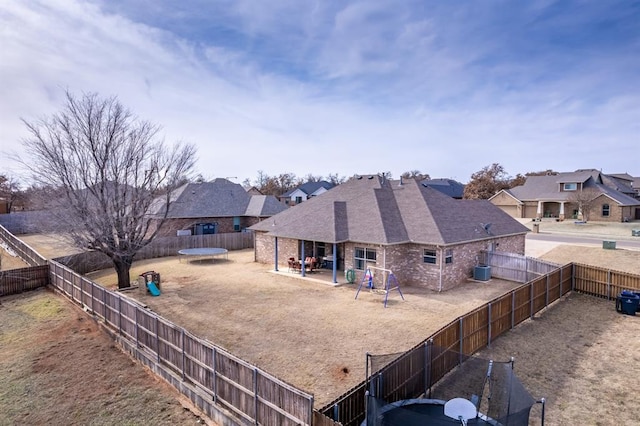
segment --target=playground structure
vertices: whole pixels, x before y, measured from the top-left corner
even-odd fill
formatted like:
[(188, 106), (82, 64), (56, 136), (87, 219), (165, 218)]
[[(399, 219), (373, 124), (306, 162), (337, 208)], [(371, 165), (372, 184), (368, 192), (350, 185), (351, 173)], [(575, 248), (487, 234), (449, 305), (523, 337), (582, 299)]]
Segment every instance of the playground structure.
[(154, 271), (148, 271), (139, 275), (138, 280), (138, 284), (141, 292), (146, 294), (150, 294), (155, 297), (161, 295), (161, 289), (160, 274)]
[[(368, 266), (358, 287), (355, 297), (356, 300), (362, 288), (364, 285), (372, 292), (385, 295), (384, 302), (384, 307), (387, 307), (388, 298), (391, 291), (397, 290), (403, 300), (405, 300), (398, 281), (392, 270), (378, 267)], [(376, 287), (375, 280), (374, 271), (380, 271), (383, 277), (381, 281), (383, 284), (382, 288)]]

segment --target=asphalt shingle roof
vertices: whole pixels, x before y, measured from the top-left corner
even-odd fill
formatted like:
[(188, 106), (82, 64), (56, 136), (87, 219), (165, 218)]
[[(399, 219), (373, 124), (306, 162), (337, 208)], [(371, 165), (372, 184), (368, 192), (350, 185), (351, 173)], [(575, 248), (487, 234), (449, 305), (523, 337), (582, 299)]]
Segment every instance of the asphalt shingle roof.
[(189, 183), (177, 189), (173, 195), (168, 217), (173, 218), (227, 217), (244, 216), (264, 217), (273, 215), (287, 209), (275, 197), (271, 196), (248, 194), (242, 186), (222, 178), (218, 178), (211, 182)]
[[(288, 209), (255, 225), (251, 229), (265, 232), (278, 237), (335, 243), (347, 241), (386, 245), (412, 242), (420, 244), (439, 244), (444, 245), (508, 235), (523, 234), (529, 231), (526, 227), (486, 200), (456, 200), (432, 188), (425, 187), (415, 180), (393, 181), (375, 175), (352, 179), (317, 197)], [(488, 223), (492, 224), (487, 232), (483, 226)]]

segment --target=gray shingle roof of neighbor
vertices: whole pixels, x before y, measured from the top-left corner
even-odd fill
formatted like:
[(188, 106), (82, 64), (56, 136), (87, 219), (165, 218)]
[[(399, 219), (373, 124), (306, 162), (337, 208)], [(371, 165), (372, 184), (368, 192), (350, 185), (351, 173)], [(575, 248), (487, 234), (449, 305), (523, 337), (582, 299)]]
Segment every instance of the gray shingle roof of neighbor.
[[(288, 209), (255, 225), (250, 229), (266, 232), (270, 235), (285, 238), (336, 243), (348, 241), (361, 243), (386, 245), (406, 243), (445, 245), (509, 235), (525, 234), (529, 229), (486, 200), (457, 200), (431, 188), (425, 187), (415, 180), (394, 181), (385, 179), (376, 174), (352, 179), (317, 197)], [(487, 233), (484, 225), (492, 223)]]
[(316, 182), (307, 182), (283, 194), (281, 197), (289, 197), (295, 190), (300, 190), (306, 194), (309, 195), (317, 191), (321, 187), (328, 190), (335, 186), (329, 182), (325, 181), (318, 181)]
[(172, 197), (172, 203), (170, 207), (168, 217), (173, 218), (227, 217), (244, 216), (264, 217), (273, 215), (287, 209), (275, 197), (262, 195), (249, 195), (242, 186), (225, 179), (219, 178), (211, 182), (193, 183), (186, 184), (176, 190)]
[(463, 184), (452, 179), (442, 178), (436, 179), (426, 179), (420, 182), (425, 186), (431, 187), (438, 190), (443, 193), (451, 197), (456, 198), (463, 198), (464, 194), (464, 190), (465, 186)]
[(532, 176), (528, 176), (524, 185), (512, 188), (507, 191), (520, 201), (568, 201), (573, 192), (564, 191), (560, 191), (560, 185), (566, 183), (582, 183), (584, 188), (593, 187), (606, 194), (622, 205), (637, 205), (638, 201), (627, 195), (610, 187), (604, 183), (614, 184), (603, 180), (603, 176), (599, 171), (592, 169), (566, 173), (560, 173), (556, 175)]

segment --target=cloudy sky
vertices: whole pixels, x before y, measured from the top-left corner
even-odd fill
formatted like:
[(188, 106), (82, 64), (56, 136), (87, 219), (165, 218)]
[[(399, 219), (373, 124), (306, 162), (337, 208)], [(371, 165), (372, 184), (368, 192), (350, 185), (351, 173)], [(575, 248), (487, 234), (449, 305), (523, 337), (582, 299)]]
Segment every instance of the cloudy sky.
[(207, 178), (234, 177), (236, 182), (255, 178), (259, 170), (273, 176), (282, 173), (347, 176), (390, 171), (395, 178), (409, 169), (467, 182), (471, 174), (493, 163), (501, 163), (509, 175), (549, 169), (566, 172), (585, 167), (640, 176), (640, 3), (636, 1), (417, 1), (187, 0), (181, 1), (145, 0), (80, 0), (0, 1), (0, 170), (19, 176), (19, 167), (5, 154), (20, 153), (20, 139), (28, 135), (21, 119), (34, 120), (61, 108), (65, 91), (115, 96), (140, 117), (162, 125), (165, 140), (191, 142), (198, 146), (198, 171)]

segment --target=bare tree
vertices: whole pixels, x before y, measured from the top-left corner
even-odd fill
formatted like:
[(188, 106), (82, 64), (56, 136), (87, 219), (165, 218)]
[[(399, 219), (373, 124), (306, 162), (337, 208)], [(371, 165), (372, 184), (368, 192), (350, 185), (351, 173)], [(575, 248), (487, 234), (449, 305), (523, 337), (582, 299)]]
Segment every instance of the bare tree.
[(426, 173), (422, 173), (421, 171), (417, 170), (411, 170), (405, 172), (401, 174), (401, 178), (406, 179), (416, 179), (421, 181), (426, 179), (430, 179), (430, 175)]
[(486, 166), (481, 170), (471, 175), (471, 179), (468, 184), (465, 185), (464, 194), (464, 199), (487, 199), (489, 198), (499, 191), (510, 187), (511, 180), (505, 171), (503, 166), (498, 163), (494, 163), (490, 166)]
[(0, 198), (7, 203), (8, 210), (7, 213), (11, 213), (15, 207), (16, 203), (24, 202), (23, 192), (21, 191), (19, 182), (16, 178), (9, 176), (4, 175), (0, 175)]
[(174, 190), (193, 169), (196, 153), (194, 145), (178, 143), (169, 148), (158, 137), (159, 127), (134, 115), (114, 97), (104, 99), (95, 94), (85, 94), (78, 99), (67, 91), (65, 106), (57, 113), (34, 122), (23, 120), (31, 136), (22, 141), (30, 160), (21, 162), (31, 171), (36, 184), (59, 189), (60, 196), (53, 200), (55, 207), (52, 212), (77, 247), (102, 252), (111, 258), (118, 276), (118, 288), (130, 287), (130, 270), (135, 254), (153, 240), (167, 216)]
[(593, 208), (595, 204), (596, 199), (601, 195), (600, 191), (593, 187), (588, 187), (574, 192), (573, 192), (568, 196), (567, 200), (577, 206), (578, 212), (581, 216), (583, 221), (586, 222), (589, 220), (590, 212)]

